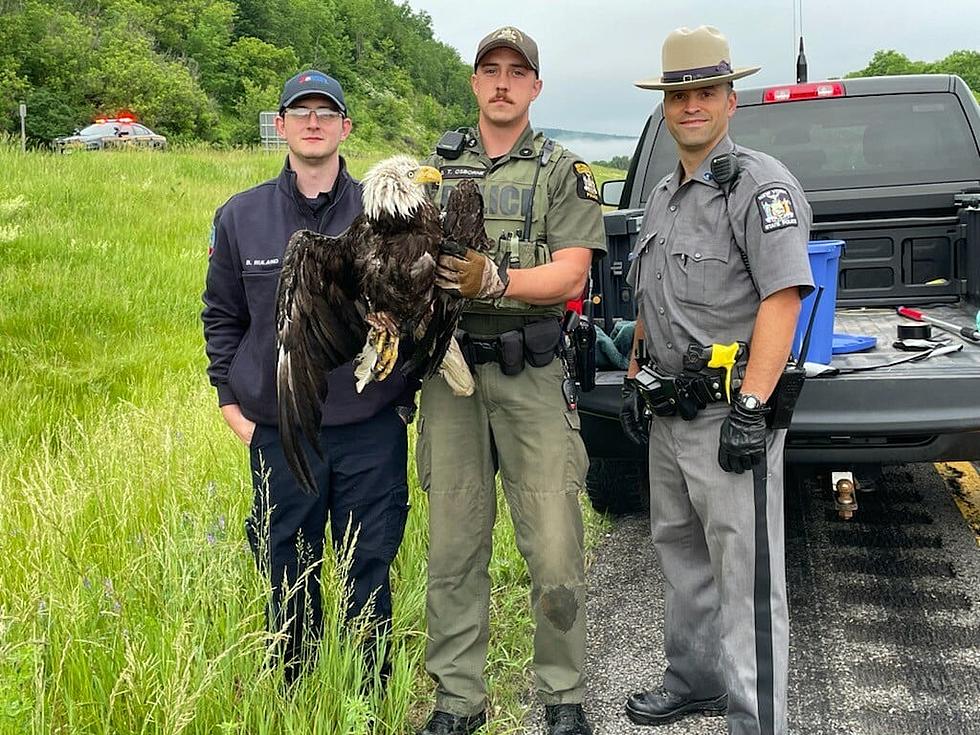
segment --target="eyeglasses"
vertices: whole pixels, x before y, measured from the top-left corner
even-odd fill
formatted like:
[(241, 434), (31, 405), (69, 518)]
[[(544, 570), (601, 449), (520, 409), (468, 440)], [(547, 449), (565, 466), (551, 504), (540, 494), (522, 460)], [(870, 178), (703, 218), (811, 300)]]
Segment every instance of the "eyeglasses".
[(314, 108), (297, 107), (293, 108), (286, 108), (283, 112), (283, 116), (299, 120), (304, 120), (308, 119), (311, 113), (316, 115), (318, 121), (323, 122), (332, 121), (343, 117), (343, 113), (330, 108)]

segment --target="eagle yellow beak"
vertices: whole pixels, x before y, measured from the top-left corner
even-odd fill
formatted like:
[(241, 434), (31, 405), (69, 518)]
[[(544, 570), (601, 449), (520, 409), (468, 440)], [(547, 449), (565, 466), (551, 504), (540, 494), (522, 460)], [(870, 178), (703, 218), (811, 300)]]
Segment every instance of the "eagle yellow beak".
[(442, 178), (440, 171), (432, 166), (423, 165), (418, 168), (412, 180), (417, 184), (441, 184)]

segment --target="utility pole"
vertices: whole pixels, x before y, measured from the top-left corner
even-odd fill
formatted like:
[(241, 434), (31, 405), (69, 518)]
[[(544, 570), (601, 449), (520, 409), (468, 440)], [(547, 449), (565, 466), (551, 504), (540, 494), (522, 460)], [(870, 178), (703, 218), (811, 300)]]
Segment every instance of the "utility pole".
[(26, 132), (25, 121), (27, 109), (26, 104), (20, 102), (19, 109), (21, 128), (21, 132), (22, 152), (26, 152)]

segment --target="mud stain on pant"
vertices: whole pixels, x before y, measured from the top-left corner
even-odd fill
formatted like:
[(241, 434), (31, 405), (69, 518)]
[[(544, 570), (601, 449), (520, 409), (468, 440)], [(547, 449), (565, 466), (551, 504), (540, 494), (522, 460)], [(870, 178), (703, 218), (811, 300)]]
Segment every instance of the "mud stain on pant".
[(572, 590), (564, 585), (546, 591), (541, 597), (540, 606), (545, 616), (555, 628), (563, 633), (569, 632), (574, 624), (579, 612), (579, 605)]

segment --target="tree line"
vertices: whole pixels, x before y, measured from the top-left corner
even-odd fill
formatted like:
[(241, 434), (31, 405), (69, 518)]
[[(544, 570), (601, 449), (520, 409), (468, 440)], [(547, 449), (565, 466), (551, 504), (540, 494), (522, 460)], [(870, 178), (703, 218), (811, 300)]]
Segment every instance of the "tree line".
[(462, 61), (457, 51), (434, 38), (430, 15), (390, 0), (0, 0), (0, 131), (19, 132), (18, 103), (28, 104), (27, 132), (35, 142), (44, 142), (121, 108), (134, 111), (148, 126), (177, 140), (200, 140), (223, 144), (240, 144), (258, 141), (258, 112), (276, 109), (283, 80), (304, 68), (317, 68), (337, 78), (343, 85), (358, 137), (418, 149), (430, 144), (439, 131), (474, 121), (475, 106), (469, 86), (470, 66)]
[(847, 74), (845, 78), (856, 77), (899, 75), (934, 73), (953, 74), (962, 77), (980, 102), (980, 52), (972, 50), (957, 50), (942, 59), (932, 62), (911, 60), (903, 54), (894, 50), (877, 50), (866, 68)]

